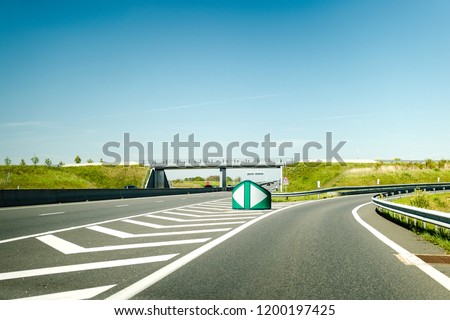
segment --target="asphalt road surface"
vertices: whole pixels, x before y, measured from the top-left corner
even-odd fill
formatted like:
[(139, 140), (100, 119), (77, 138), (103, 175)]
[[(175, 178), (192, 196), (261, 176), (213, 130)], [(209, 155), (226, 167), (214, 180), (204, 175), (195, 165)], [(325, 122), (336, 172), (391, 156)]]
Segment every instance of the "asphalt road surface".
[[(450, 299), (449, 267), (445, 265), (429, 265), (415, 259), (415, 254), (438, 254), (443, 252), (436, 247), (419, 239), (413, 234), (385, 220), (376, 214), (371, 204), (355, 208), (370, 201), (370, 195), (345, 197), (304, 203), (274, 203), (271, 210), (259, 211), (232, 211), (230, 193), (213, 193), (209, 194), (162, 197), (0, 209), (0, 299), (279, 299)], [(395, 242), (384, 242), (369, 231), (370, 225)]]

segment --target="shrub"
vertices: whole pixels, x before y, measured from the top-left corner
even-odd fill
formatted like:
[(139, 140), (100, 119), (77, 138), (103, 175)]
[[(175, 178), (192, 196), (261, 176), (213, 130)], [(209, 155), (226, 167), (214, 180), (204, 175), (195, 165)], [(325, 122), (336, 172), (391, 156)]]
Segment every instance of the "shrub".
[(430, 198), (429, 194), (425, 191), (421, 190), (415, 190), (414, 194), (413, 195), (410, 200), (411, 205), (417, 207), (426, 209), (430, 209)]

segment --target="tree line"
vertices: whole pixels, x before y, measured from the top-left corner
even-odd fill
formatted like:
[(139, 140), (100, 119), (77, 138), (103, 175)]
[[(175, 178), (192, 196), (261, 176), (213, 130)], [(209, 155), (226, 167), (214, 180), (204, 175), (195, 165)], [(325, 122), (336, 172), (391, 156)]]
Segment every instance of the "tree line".
[[(39, 157), (35, 155), (36, 156), (31, 157), (31, 162), (34, 166), (38, 165), (40, 161)], [(7, 167), (8, 166), (12, 165), (12, 160), (8, 157), (4, 158), (4, 163)], [(54, 164), (53, 163), (51, 159), (47, 158), (44, 161), (45, 165), (50, 167)], [(82, 161), (81, 157), (77, 154), (73, 161), (77, 164), (80, 164)], [(23, 165), (23, 166), (27, 165), (26, 161), (22, 158), (19, 163), (19, 165)], [(64, 162), (60, 161), (57, 166), (62, 166), (66, 164)], [(85, 162), (89, 163), (93, 163), (93, 159), (89, 159)], [(102, 162), (102, 159), (99, 161)]]

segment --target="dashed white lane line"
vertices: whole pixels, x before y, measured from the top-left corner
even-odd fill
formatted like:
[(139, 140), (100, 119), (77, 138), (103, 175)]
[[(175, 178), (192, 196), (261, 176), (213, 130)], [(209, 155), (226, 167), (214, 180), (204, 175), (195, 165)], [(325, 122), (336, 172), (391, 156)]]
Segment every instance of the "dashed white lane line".
[(116, 205), (116, 208), (128, 207), (130, 205), (126, 204), (121, 204), (123, 205)]
[(54, 212), (48, 213), (39, 214), (39, 216), (48, 216), (55, 215), (64, 214), (65, 212), (66, 211), (62, 211), (58, 212)]
[(163, 200), (160, 200), (156, 201), (156, 203), (162, 203), (166, 201)]
[(226, 232), (232, 229), (231, 228), (209, 229), (199, 230), (179, 231), (171, 232), (155, 233), (137, 234), (133, 234), (121, 231), (100, 226), (93, 226), (86, 229), (117, 237), (123, 239), (131, 238), (150, 237), (181, 235), (197, 234), (202, 233), (207, 233)]
[(104, 286), (99, 287), (91, 288), (76, 290), (55, 293), (18, 299), (16, 300), (79, 300), (90, 299), (116, 286), (117, 285), (110, 285)]
[(121, 250), (155, 247), (159, 247), (181, 245), (203, 243), (208, 241), (212, 238), (191, 239), (185, 240), (162, 241), (160, 242), (143, 243), (120, 245), (107, 246), (87, 248), (78, 245), (53, 235), (45, 235), (47, 236), (38, 237), (37, 239), (51, 247), (65, 254), (71, 254), (86, 253), (99, 252)]
[(179, 254), (169, 254), (167, 255), (153, 256), (147, 257), (128, 259), (99, 262), (81, 264), (73, 265), (52, 267), (19, 271), (8, 272), (4, 273), (0, 273), (0, 281), (7, 280), (22, 278), (57, 274), (91, 270), (134, 265), (168, 261)]
[(180, 228), (193, 227), (215, 226), (221, 225), (242, 224), (246, 222), (246, 221), (225, 222), (211, 223), (192, 224), (172, 225), (162, 225), (145, 222), (141, 221), (126, 219), (123, 220), (123, 222), (129, 223), (146, 227), (160, 229)]
[(358, 210), (365, 206), (369, 205), (373, 202), (369, 202), (361, 205), (353, 209), (352, 212), (354, 218), (358, 222), (376, 237), (388, 246), (398, 253), (398, 254), (402, 259), (402, 261), (407, 261), (421, 270), (444, 287), (450, 291), (450, 278), (422, 260), (384, 235), (364, 221), (358, 214)]

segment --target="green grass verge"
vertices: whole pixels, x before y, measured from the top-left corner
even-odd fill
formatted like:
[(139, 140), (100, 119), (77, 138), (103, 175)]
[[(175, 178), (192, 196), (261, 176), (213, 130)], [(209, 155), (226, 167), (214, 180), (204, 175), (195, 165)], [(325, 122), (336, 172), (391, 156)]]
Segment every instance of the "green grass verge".
[[(206, 181), (190, 181), (178, 180), (174, 180), (172, 183), (172, 187), (175, 188), (204, 188), (206, 184)], [(214, 187), (218, 187), (219, 186), (219, 182), (215, 181), (210, 181), (210, 185)]]
[(333, 194), (320, 194), (318, 195), (308, 195), (304, 196), (286, 197), (273, 197), (272, 195), (272, 202), (289, 202), (304, 201), (317, 200), (331, 198), (336, 196)]
[(143, 179), (146, 175), (148, 171), (147, 167), (133, 166), (126, 167), (122, 166), (96, 166), (62, 167), (31, 166), (10, 165), (12, 166), (0, 166), (0, 189), (37, 189), (71, 189), (94, 188), (122, 188), (126, 185), (135, 185), (141, 188)]
[(309, 167), (303, 163), (299, 163), (287, 166), (284, 170), (284, 174), (289, 180), (289, 184), (284, 191), (289, 192), (312, 190), (317, 189), (317, 181), (321, 181), (321, 187), (326, 188), (344, 186), (371, 186), (377, 184), (377, 179), (379, 179), (381, 185), (396, 184), (429, 183), (436, 182), (439, 177), (441, 182), (450, 182), (450, 164), (446, 161), (440, 161), (437, 163), (433, 162), (428, 164), (416, 163), (349, 163), (345, 166), (338, 164), (334, 164), (330, 165), (322, 164), (316, 167)]
[(418, 235), (420, 235), (423, 239), (441, 247), (448, 253), (450, 253), (450, 230), (443, 228), (435, 228), (435, 226), (428, 223), (424, 224), (423, 222), (419, 221), (414, 222), (414, 220), (398, 214), (396, 214), (388, 210), (382, 209), (378, 209), (379, 214), (391, 221), (401, 226), (414, 232)]
[(435, 193), (420, 191), (415, 191), (415, 193), (410, 196), (398, 199), (391, 200), (392, 202), (428, 209), (450, 213), (450, 193)]

